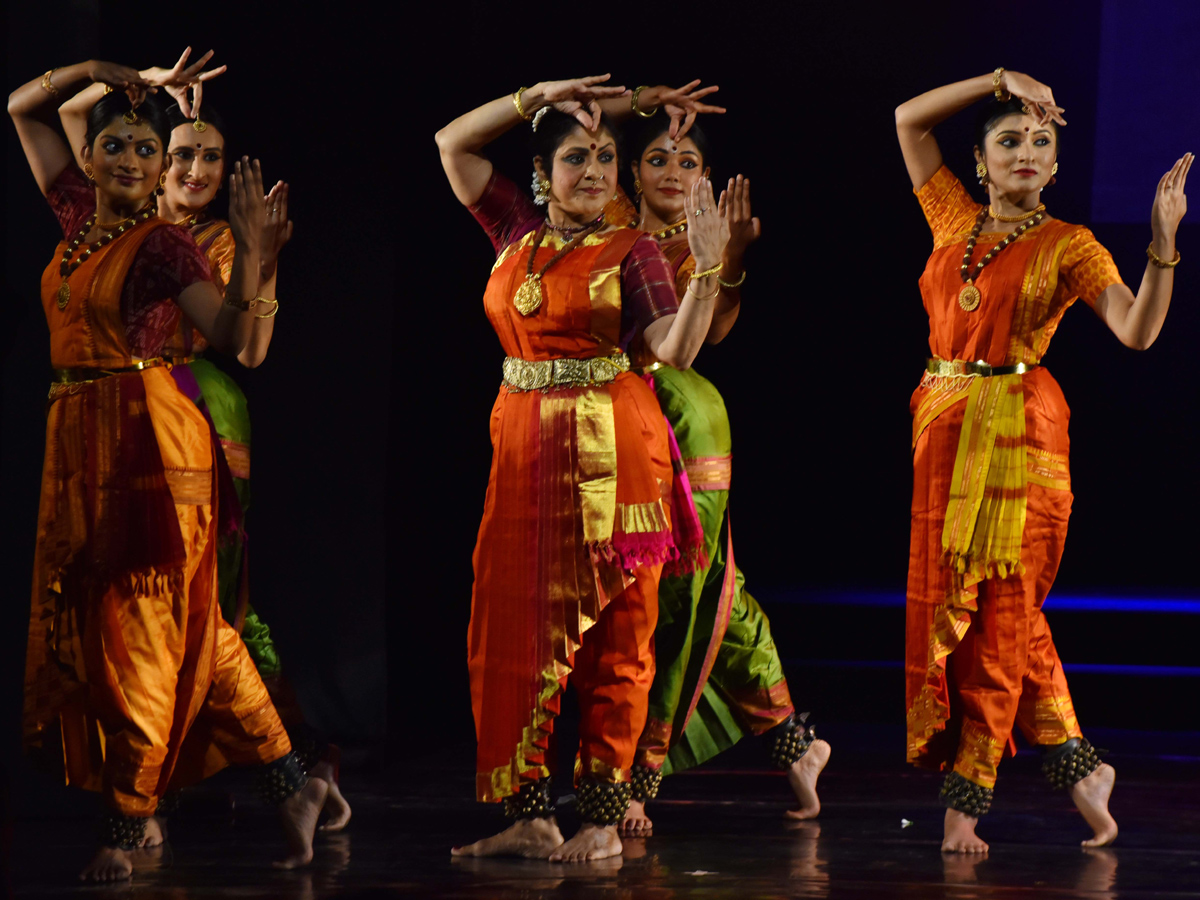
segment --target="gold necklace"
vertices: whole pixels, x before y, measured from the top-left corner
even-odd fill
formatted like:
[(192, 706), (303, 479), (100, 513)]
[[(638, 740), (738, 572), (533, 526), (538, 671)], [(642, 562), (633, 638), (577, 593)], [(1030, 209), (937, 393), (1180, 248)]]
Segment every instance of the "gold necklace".
[(973, 283), (989, 261), (1028, 229), (1039, 224), (1044, 217), (1044, 212), (1035, 212), (1031, 220), (1021, 225), (1013, 232), (1009, 234), (977, 263), (972, 273), (970, 263), (978, 237), (989, 214), (989, 207), (984, 207), (979, 212), (976, 223), (969, 236), (960, 272), (964, 285), (958, 297), (960, 308), (967, 312), (973, 311), (980, 305), (982, 298), (981, 292)]
[(140, 222), (145, 221), (156, 212), (156, 204), (152, 201), (146, 208), (125, 220), (93, 242), (72, 262), (72, 257), (88, 233), (96, 223), (97, 213), (95, 212), (86, 220), (80, 232), (68, 245), (63, 253), (60, 265), (60, 274), (63, 280), (57, 293), (57, 306), (59, 310), (64, 310), (70, 301), (71, 293), (67, 278), (95, 252)]
[(603, 216), (587, 226), (561, 249), (537, 272), (533, 271), (536, 254), (544, 238), (549, 222), (545, 219), (539, 227), (533, 239), (528, 256), (526, 278), (516, 291), (513, 300), (515, 308), (524, 316), (528, 316), (535, 312), (542, 304), (544, 297), (542, 278), (548, 270), (564, 256), (583, 244), (583, 239), (603, 226)]
[(651, 236), (660, 241), (679, 233), (687, 231), (687, 219), (681, 221), (657, 231), (651, 232)]
[(1026, 212), (1017, 216), (1005, 216), (998, 214), (989, 204), (988, 211), (990, 217), (999, 222), (1010, 224), (1023, 222), (1034, 217), (1038, 214), (1044, 212), (1046, 208), (1044, 204), (1039, 204), (1034, 210)]

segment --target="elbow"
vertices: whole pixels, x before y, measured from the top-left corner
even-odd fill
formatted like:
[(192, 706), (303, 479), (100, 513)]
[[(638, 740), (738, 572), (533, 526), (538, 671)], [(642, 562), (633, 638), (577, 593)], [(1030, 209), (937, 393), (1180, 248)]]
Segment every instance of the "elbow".
[(894, 113), (895, 124), (898, 130), (903, 128), (910, 124), (910, 114), (907, 102), (896, 107)]
[(237, 357), (240, 364), (245, 368), (250, 369), (254, 369), (260, 366), (265, 360), (266, 352), (256, 353), (252, 353), (248, 348), (241, 353)]
[(690, 368), (695, 359), (696, 353), (673, 352), (658, 356), (660, 361), (678, 370), (684, 371)]
[(448, 126), (440, 129), (434, 134), (434, 139), (440, 153), (444, 156), (452, 151), (452, 136)]
[(1149, 335), (1136, 335), (1123, 339), (1122, 342), (1128, 348), (1138, 351), (1144, 351), (1150, 348), (1157, 338), (1157, 334)]

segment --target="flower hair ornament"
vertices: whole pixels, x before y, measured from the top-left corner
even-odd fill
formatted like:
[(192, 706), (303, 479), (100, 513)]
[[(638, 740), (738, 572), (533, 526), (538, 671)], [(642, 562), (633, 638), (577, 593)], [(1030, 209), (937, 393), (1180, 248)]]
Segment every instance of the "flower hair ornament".
[(536, 133), (541, 120), (544, 116), (550, 107), (549, 106), (540, 108), (534, 115), (532, 121), (532, 130)]
[(550, 182), (541, 176), (535, 168), (533, 174), (532, 181), (533, 201), (536, 205), (543, 206), (548, 203), (550, 187)]

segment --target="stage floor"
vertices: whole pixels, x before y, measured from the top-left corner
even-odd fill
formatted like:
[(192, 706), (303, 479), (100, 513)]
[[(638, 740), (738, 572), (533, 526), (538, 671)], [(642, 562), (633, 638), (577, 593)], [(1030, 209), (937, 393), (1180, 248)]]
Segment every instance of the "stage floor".
[[(1065, 795), (1050, 791), (1038, 773), (1038, 758), (1027, 753), (1005, 762), (993, 811), (979, 829), (993, 849), (985, 859), (944, 856), (938, 851), (943, 810), (935, 802), (939, 777), (910, 770), (833, 726), (826, 730), (835, 752), (820, 785), (824, 807), (817, 821), (796, 824), (783, 817), (789, 795), (783, 777), (754, 767), (757, 752), (740, 752), (722, 767), (668, 779), (652, 812), (655, 836), (627, 842), (624, 858), (575, 866), (516, 860), (451, 860), (448, 849), (500, 829), (498, 811), (470, 803), (471, 774), (454, 759), (428, 763), (404, 776), (346, 772), (342, 782), (356, 813), (346, 834), (318, 838), (315, 862), (303, 872), (275, 872), (269, 861), (282, 847), (268, 810), (242, 792), (237, 808), (229, 810), (229, 791), (245, 787), (235, 778), (193, 792), (171, 826), (171, 841), (158, 858), (146, 858), (129, 886), (75, 887), (70, 880), (87, 857), (92, 819), (76, 811), (43, 817), (18, 816), (14, 837), (12, 884), (17, 897), (237, 898), (245, 900), (412, 896), (496, 900), (541, 898), (801, 898), (1037, 900), (1041, 898), (1200, 898), (1200, 761), (1186, 753), (1160, 757), (1116, 750), (1108, 757), (1119, 773), (1112, 809), (1122, 829), (1114, 847), (1084, 852), (1078, 844), (1089, 832)], [(575, 826), (568, 812), (563, 813), (564, 832)]]

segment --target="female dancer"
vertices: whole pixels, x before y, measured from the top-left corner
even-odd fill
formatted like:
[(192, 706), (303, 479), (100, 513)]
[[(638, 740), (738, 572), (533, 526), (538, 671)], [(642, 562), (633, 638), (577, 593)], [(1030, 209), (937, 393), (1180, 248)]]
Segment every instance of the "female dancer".
[[(235, 381), (208, 359), (198, 356), (208, 343), (185, 316), (160, 353), (173, 362), (172, 376), (212, 423), (220, 450), (217, 465), (222, 514), (227, 527), (220, 531), (217, 548), (219, 601), (223, 617), (240, 633), (307, 772), (330, 783), (324, 807), (329, 817), (321, 830), (340, 831), (352, 813), (337, 784), (336, 749), (304, 722), (303, 712), (283, 674), (279, 654), (268, 627), (249, 604), (246, 517), (249, 505), (250, 427), (247, 400)], [(199, 118), (199, 96), (190, 101), (193, 117), (187, 116), (177, 102), (166, 109), (172, 130), (168, 156), (170, 164), (157, 212), (162, 219), (187, 228), (211, 264), (219, 288), (229, 283), (236, 245), (229, 224), (208, 214), (224, 178), (227, 130), (220, 116), (207, 104), (203, 120)], [(293, 233), (288, 215), (288, 185), (279, 181), (266, 196), (267, 215), (262, 237), (258, 297), (272, 302), (255, 320), (250, 341), (237, 359), (251, 369), (266, 359), (278, 306), (276, 291), (278, 255)], [(92, 85), (59, 107), (60, 118), (71, 146), (82, 147), (88, 112), (103, 94), (103, 85)], [(208, 73), (198, 73), (212, 52), (187, 67), (188, 47), (173, 69), (151, 68), (140, 72), (142, 77), (165, 85), (168, 92), (187, 107), (189, 80)], [(158, 843), (161, 821), (150, 824), (147, 847)]]
[[(640, 738), (633, 775), (633, 797), (620, 833), (639, 836), (651, 833), (652, 823), (645, 813), (644, 802), (656, 796), (662, 776), (700, 764), (731, 746), (746, 733), (774, 732), (773, 761), (786, 771), (801, 807), (789, 816), (807, 820), (820, 812), (815, 783), (831, 752), (806, 723), (807, 714), (796, 715), (766, 615), (745, 588), (743, 575), (735, 566), (726, 510), (731, 472), (730, 428), (723, 400), (714, 386), (694, 369), (679, 370), (640, 352), (633, 360), (651, 374), (659, 401), (677, 440), (695, 508), (704, 533), (705, 558), (693, 573), (664, 577), (659, 586), (659, 618), (655, 636), (656, 672), (650, 695), (648, 720)], [(697, 125), (680, 138), (671, 139), (672, 121), (662, 117), (645, 123), (630, 150), (635, 192), (640, 198), (640, 228), (656, 237), (672, 269), (677, 292), (685, 290), (697, 266), (689, 246), (684, 199), (707, 169), (708, 141)], [(718, 214), (729, 222), (730, 238), (723, 254), (718, 297), (706, 342), (717, 343), (729, 333), (740, 311), (740, 287), (746, 278), (743, 255), (761, 233), (760, 221), (750, 213), (749, 180), (738, 175), (721, 195)]]
[[(538, 84), (486, 104), (454, 120), (436, 135), (442, 162), (455, 194), (491, 235), (498, 256), (485, 294), (484, 307), (506, 351), (504, 378), (492, 415), (493, 462), (474, 561), (475, 580), (469, 639), (469, 664), (478, 743), (477, 794), (480, 801), (502, 801), (516, 824), (494, 837), (454, 851), (456, 855), (518, 855), (576, 862), (620, 854), (616, 825), (625, 817), (636, 738), (645, 723), (647, 694), (652, 678), (657, 583), (662, 564), (676, 555), (664, 498), (672, 481), (665, 423), (650, 388), (631, 371), (623, 350), (637, 333), (657, 356), (683, 369), (691, 363), (709, 329), (716, 289), (713, 278), (728, 234), (706, 179), (695, 184), (687, 210), (698, 273), (680, 302), (658, 244), (638, 231), (606, 225), (603, 210), (615, 194), (618, 170), (615, 135), (601, 115), (598, 98), (623, 95), (623, 88), (603, 86), (606, 76)], [(566, 844), (555, 822), (547, 782), (554, 769), (553, 723), (568, 676), (575, 683), (581, 710), (577, 808), (584, 825)], [(536, 114), (533, 203), (495, 169), (482, 151), (495, 138)]]
[[(1042, 608), (1061, 559), (1072, 500), (1068, 461), (1068, 408), (1056, 380), (1039, 363), (1067, 307), (1081, 297), (1127, 347), (1146, 349), (1161, 329), (1172, 294), (1176, 228), (1186, 209), (1184, 186), (1193, 157), (1187, 153), (1160, 181), (1153, 204), (1148, 262), (1136, 297), (1122, 281), (1111, 256), (1087, 228), (1052, 219), (1040, 199), (1058, 168), (1058, 127), (1066, 124), (1049, 88), (1026, 75), (997, 68), (994, 73), (938, 88), (902, 104), (896, 111), (897, 132), (908, 172), (934, 238), (934, 251), (920, 280), (933, 356), (912, 400), (914, 479), (907, 612), (906, 682), (909, 762), (938, 770), (950, 769), (940, 794), (947, 807), (943, 851), (987, 852), (974, 827), (990, 806), (998, 763), (1013, 745), (1013, 722), (1044, 754), (1043, 770), (1055, 787), (1065, 787), (1095, 833), (1083, 846), (1104, 846), (1117, 836), (1117, 826), (1107, 809), (1116, 774), (1083, 738)], [(931, 129), (948, 117), (994, 94), (980, 121), (974, 158), (989, 202), (977, 204), (946, 167)]]
[(82, 173), (52, 123), (59, 100), (96, 81), (141, 95), (148, 84), (134, 69), (93, 61), (48, 71), (12, 93), (7, 104), (35, 178), (63, 227), (64, 239), (41, 284), (57, 380), (50, 394), (27, 661), (24, 735), (27, 746), (55, 755), (60, 734), (67, 782), (102, 792), (108, 809), (98, 853), (80, 877), (106, 881), (130, 876), (132, 851), (176, 773), (201, 769), (210, 748), (234, 763), (262, 765), (264, 791), (279, 803), (291, 853), (282, 865), (297, 866), (311, 859), (312, 833), (328, 787), (320, 778), (307, 779), (241, 641), (220, 616), (216, 594), (213, 452), (208, 425), (171, 377), (159, 353), (184, 312), (217, 348), (238, 354), (253, 330), (264, 205), (258, 164), (243, 160), (230, 178), (230, 217), (237, 247), (225, 300), (210, 280), (210, 265), (187, 233), (155, 217), (154, 190), (165, 181), (169, 128), (161, 109), (115, 91), (94, 106), (88, 124)]

